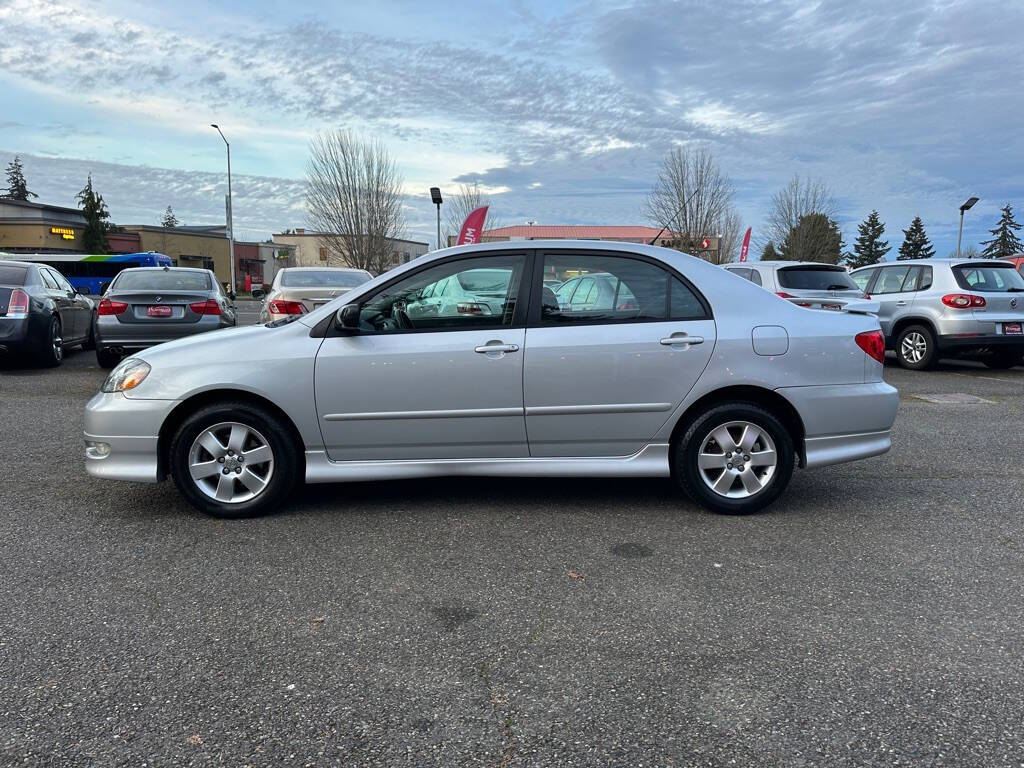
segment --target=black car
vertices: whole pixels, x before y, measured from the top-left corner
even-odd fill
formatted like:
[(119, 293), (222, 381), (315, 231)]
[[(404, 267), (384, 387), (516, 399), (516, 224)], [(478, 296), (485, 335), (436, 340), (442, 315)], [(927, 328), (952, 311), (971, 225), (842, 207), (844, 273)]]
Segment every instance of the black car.
[(42, 366), (55, 366), (61, 364), (64, 349), (80, 343), (85, 349), (93, 345), (93, 301), (78, 293), (58, 271), (46, 265), (15, 261), (1, 260), (0, 265), (0, 350), (9, 353), (25, 353)]

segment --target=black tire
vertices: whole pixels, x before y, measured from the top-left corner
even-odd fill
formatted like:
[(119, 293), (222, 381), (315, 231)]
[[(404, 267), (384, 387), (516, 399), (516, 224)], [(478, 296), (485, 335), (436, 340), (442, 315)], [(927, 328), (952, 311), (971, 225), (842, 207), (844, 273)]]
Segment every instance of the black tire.
[(50, 319), (45, 336), (41, 344), (35, 351), (34, 357), (39, 366), (46, 367), (55, 367), (61, 365), (63, 358), (63, 344), (61, 336), (62, 330), (60, 319), (57, 315), (53, 315)]
[(121, 356), (105, 348), (100, 347), (96, 347), (96, 355), (98, 364), (101, 368), (110, 369), (114, 367), (120, 362)]
[[(928, 327), (923, 325), (909, 325), (901, 330), (896, 338), (895, 349), (897, 360), (902, 367), (911, 370), (928, 370), (935, 364), (937, 357), (937, 347), (934, 335)], [(916, 349), (920, 357), (915, 359), (914, 349)]]
[[(693, 500), (710, 511), (721, 514), (739, 515), (757, 512), (774, 502), (785, 490), (791, 479), (796, 459), (793, 439), (788, 430), (774, 414), (757, 404), (744, 402), (717, 405), (699, 416), (680, 432), (673, 447), (672, 470), (674, 481)], [(774, 471), (760, 490), (741, 498), (732, 498), (716, 492), (705, 482), (704, 473), (699, 466), (699, 457), (705, 445), (705, 436), (731, 422), (744, 422), (754, 425), (770, 438), (775, 447), (776, 459)], [(743, 486), (737, 474), (734, 485)], [(728, 470), (724, 470), (717, 477), (723, 477)], [(755, 472), (767, 471), (759, 467)]]
[(81, 345), (83, 350), (92, 350), (96, 348), (95, 337), (95, 331), (94, 318), (90, 318), (90, 322), (88, 334), (86, 338)]
[[(297, 445), (288, 426), (276, 415), (263, 408), (246, 403), (226, 401), (205, 406), (186, 418), (174, 435), (169, 445), (168, 465), (176, 486), (187, 501), (199, 511), (218, 518), (237, 519), (269, 514), (278, 510), (290, 495), (298, 479), (301, 447)], [(227, 422), (242, 424), (264, 438), (272, 453), (273, 464), (266, 485), (254, 498), (233, 503), (221, 502), (204, 493), (192, 478), (189, 468), (190, 451), (197, 437), (209, 428)], [(242, 490), (241, 478), (235, 488)], [(266, 473), (266, 465), (261, 465), (260, 471)], [(221, 478), (215, 475), (218, 482)]]
[(992, 369), (1003, 370), (1011, 368), (1024, 363), (1024, 355), (1017, 351), (998, 350), (988, 357), (982, 359), (982, 362), (988, 367)]

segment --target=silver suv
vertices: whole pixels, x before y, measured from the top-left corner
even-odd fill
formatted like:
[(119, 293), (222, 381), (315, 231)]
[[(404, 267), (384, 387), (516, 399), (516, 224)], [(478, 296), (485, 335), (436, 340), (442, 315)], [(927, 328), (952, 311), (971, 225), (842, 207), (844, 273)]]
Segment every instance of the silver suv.
[(1024, 279), (1008, 261), (986, 260), (929, 259), (922, 262), (900, 262), (863, 267), (851, 273), (853, 281), (880, 305), (879, 318), (888, 348), (893, 349), (902, 367), (917, 370), (927, 369), (940, 357), (963, 356), (975, 357), (993, 368), (1008, 368), (1021, 363), (1024, 352)]
[[(786, 299), (806, 298), (824, 300), (834, 298), (847, 301), (864, 297), (863, 289), (853, 282), (844, 267), (816, 262), (770, 261), (760, 261), (727, 265), (725, 269), (769, 290)], [(830, 306), (827, 301), (820, 304), (825, 309), (840, 309), (844, 301), (837, 302), (835, 306)], [(810, 307), (810, 303), (804, 304), (794, 301), (798, 305)]]

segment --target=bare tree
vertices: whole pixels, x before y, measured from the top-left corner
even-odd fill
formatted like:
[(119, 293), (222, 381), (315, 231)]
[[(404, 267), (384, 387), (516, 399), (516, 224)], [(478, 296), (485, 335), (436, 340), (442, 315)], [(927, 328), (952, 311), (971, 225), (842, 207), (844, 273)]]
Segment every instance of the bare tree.
[(719, 241), (719, 249), (717, 254), (713, 254), (711, 260), (720, 264), (734, 261), (738, 258), (742, 237), (742, 223), (738, 213), (734, 208), (730, 207), (723, 216), (718, 229)]
[(677, 235), (676, 247), (680, 250), (695, 253), (711, 260), (720, 258), (715, 252), (701, 252), (700, 243), (703, 238), (725, 233), (727, 222), (731, 227), (739, 223), (732, 206), (733, 190), (731, 182), (721, 171), (710, 149), (702, 146), (695, 149), (677, 147), (666, 155), (656, 183), (646, 202), (646, 214), (653, 224)]
[(310, 155), (307, 165), (307, 184), (306, 197), (309, 227), (317, 232), (328, 251), (328, 262), (367, 270), (378, 275), (392, 266), (392, 240), (404, 236), (405, 225), (402, 207), (402, 177), (383, 143), (377, 140), (364, 141), (350, 130), (337, 130), (316, 135), (310, 143)]
[(471, 184), (460, 184), (457, 192), (445, 197), (443, 205), (445, 212), (443, 227), (444, 236), (442, 242), (446, 244), (453, 238), (457, 237), (466, 218), (473, 210), (485, 205), (490, 206), (485, 225), (487, 229), (494, 229), (503, 225), (493, 216), (493, 204), (491, 198), (481, 191), (478, 181)]
[(819, 213), (833, 219), (836, 212), (836, 203), (828, 186), (822, 180), (802, 179), (795, 174), (789, 183), (773, 195), (767, 220), (762, 235), (763, 242), (784, 243), (803, 218), (810, 214)]

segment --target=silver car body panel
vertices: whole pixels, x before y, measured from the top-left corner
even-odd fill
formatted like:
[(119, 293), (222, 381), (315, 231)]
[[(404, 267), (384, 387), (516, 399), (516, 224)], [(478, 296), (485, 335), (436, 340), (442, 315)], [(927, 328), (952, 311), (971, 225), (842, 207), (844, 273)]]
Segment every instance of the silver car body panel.
[[(401, 266), (357, 288), (344, 297), (280, 327), (253, 326), (163, 344), (138, 354), (153, 367), (148, 379), (126, 395), (96, 395), (85, 410), (86, 439), (115, 446), (105, 458), (87, 454), (87, 471), (98, 476), (135, 480), (157, 480), (156, 440), (160, 426), (173, 409), (193, 396), (214, 391), (264, 398), (291, 419), (304, 443), (308, 482), (454, 474), (531, 475), (668, 475), (668, 446), (681, 415), (701, 399), (725, 388), (749, 387), (770, 391), (790, 402), (804, 424), (806, 465), (814, 466), (872, 456), (887, 450), (898, 401), (896, 390), (882, 382), (882, 365), (864, 353), (853, 337), (879, 327), (872, 315), (801, 308), (704, 261), (666, 249), (612, 242), (535, 241), (483, 244), (443, 250)], [(346, 304), (374, 294), (380, 285), (449, 257), (522, 250), (544, 253), (564, 250), (634, 254), (666, 263), (688, 279), (712, 305), (714, 320), (609, 324), (321, 337), (310, 332)], [(755, 328), (783, 328), (787, 342), (781, 354), (757, 354)], [(496, 340), (519, 348), (499, 355), (475, 353), (475, 345)]]

